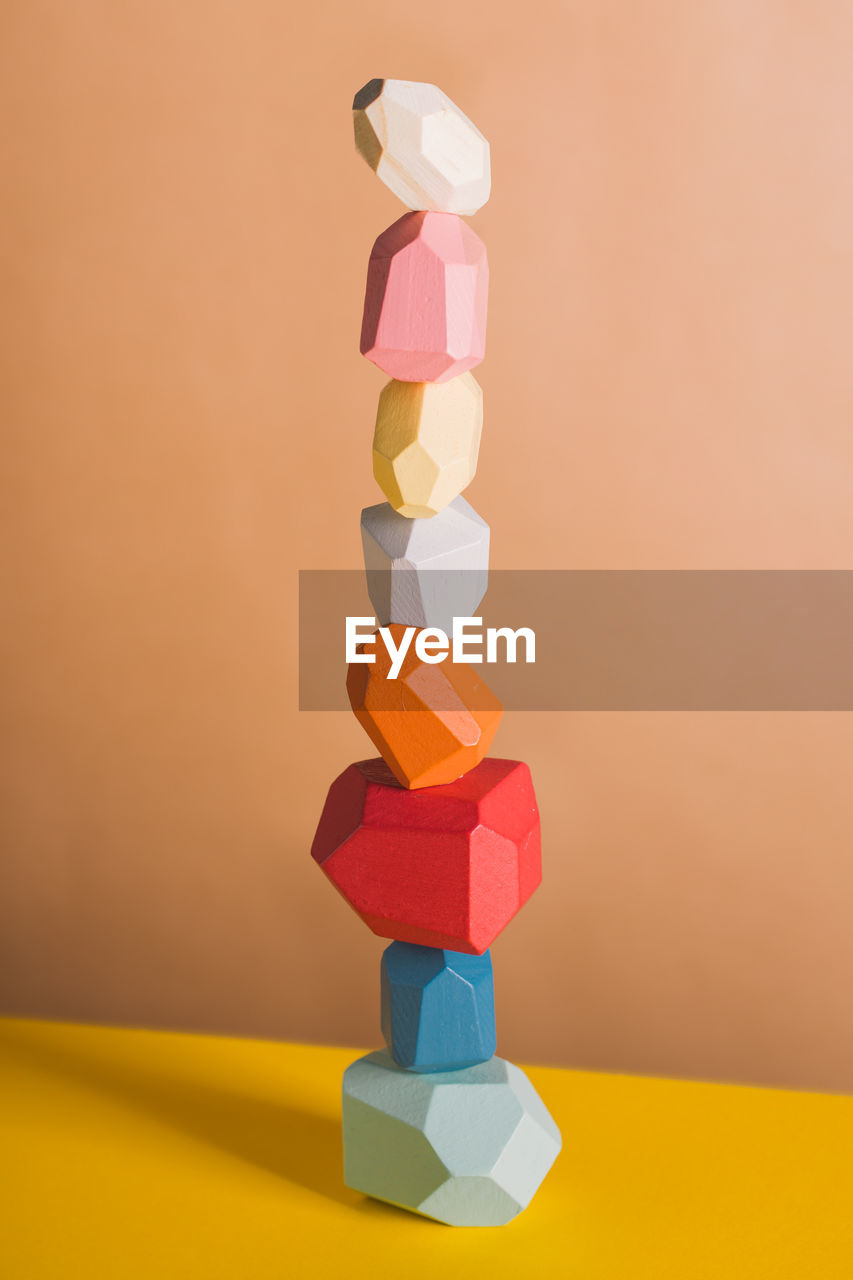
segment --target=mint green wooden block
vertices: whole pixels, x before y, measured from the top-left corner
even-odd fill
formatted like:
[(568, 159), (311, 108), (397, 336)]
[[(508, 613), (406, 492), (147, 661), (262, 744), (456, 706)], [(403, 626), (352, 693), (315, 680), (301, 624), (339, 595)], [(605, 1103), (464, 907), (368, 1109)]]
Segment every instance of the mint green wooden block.
[(532, 1085), (519, 1068), (497, 1057), (463, 1070), (425, 1074), (412, 1073), (397, 1066), (387, 1052), (374, 1052), (356, 1061), (346, 1071), (343, 1084), (344, 1175), (348, 1187), (454, 1226), (497, 1226), (509, 1221), (528, 1205), (561, 1148), (560, 1132)]

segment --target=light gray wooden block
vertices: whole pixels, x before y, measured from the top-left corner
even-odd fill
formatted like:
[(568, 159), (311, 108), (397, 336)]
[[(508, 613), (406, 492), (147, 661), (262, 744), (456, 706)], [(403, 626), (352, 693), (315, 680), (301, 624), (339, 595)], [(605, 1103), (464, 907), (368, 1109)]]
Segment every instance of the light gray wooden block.
[(562, 1147), (560, 1131), (522, 1070), (498, 1057), (462, 1070), (421, 1075), (399, 1068), (387, 1052), (375, 1052), (359, 1059), (346, 1070), (343, 1083), (344, 1180), (351, 1188), (449, 1224), (463, 1226), (497, 1226), (509, 1221), (528, 1205)]
[(438, 514), (429, 518), (410, 519), (398, 514), (389, 503), (378, 504), (362, 511), (361, 528), (369, 595), (380, 626), (393, 622), (420, 627), (437, 627), (451, 634), (453, 616), (474, 616), (487, 588), (490, 528), (463, 497), (458, 497)]

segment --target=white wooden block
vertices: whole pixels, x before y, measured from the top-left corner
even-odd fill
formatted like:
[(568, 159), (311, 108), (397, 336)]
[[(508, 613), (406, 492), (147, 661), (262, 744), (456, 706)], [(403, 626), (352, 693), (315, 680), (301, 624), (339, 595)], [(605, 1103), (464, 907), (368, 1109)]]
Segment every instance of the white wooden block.
[(477, 128), (442, 91), (432, 84), (399, 80), (372, 79), (355, 96), (353, 104), (355, 140), (358, 151), (392, 192), (412, 210), (426, 210), (471, 215), (488, 201), (491, 186), (489, 144)]

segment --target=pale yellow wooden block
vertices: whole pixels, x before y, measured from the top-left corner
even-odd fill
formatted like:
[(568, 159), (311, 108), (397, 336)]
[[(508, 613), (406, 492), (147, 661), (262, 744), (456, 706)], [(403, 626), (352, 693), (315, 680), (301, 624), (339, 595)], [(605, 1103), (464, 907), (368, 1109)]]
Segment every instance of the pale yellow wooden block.
[(448, 381), (421, 383), (390, 380), (380, 394), (373, 445), (374, 475), (390, 504), (400, 514), (409, 518), (431, 517), (439, 513), (464, 490), (473, 478), (476, 470), (483, 420), (483, 400), (481, 387), (469, 372)]

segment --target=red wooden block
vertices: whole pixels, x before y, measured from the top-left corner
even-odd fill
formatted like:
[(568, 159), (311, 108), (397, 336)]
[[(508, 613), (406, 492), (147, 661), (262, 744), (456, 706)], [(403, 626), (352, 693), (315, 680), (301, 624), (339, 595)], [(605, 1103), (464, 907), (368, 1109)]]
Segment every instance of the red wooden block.
[(352, 764), (332, 783), (312, 846), (312, 855), (338, 890), (375, 934), (386, 938), (476, 954), (484, 952), (536, 888), (542, 878), (539, 817), (530, 773), (526, 763), (488, 757), (463, 777), (443, 785), (416, 790), (402, 788), (381, 758)]

